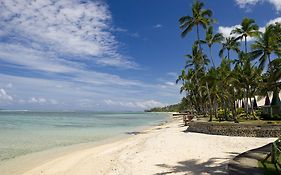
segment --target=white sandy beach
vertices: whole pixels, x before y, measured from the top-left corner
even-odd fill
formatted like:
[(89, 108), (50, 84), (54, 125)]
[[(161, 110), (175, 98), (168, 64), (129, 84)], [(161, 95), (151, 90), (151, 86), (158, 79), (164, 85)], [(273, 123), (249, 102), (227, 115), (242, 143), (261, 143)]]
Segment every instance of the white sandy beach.
[(186, 128), (181, 125), (180, 121), (174, 120), (175, 121), (145, 131), (127, 139), (124, 139), (116, 142), (87, 149), (75, 151), (49, 161), (24, 173), (24, 175), (97, 175), (101, 174), (108, 175), (140, 175), (175, 174), (225, 174), (228, 161), (236, 155), (250, 149), (262, 146), (276, 139), (273, 138), (259, 138), (237, 137), (220, 136), (192, 133), (187, 133), (183, 132)]

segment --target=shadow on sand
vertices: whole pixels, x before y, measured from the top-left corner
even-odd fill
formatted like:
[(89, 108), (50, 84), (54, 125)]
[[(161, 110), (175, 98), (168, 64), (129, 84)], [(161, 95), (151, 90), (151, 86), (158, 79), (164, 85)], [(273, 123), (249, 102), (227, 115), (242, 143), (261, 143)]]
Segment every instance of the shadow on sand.
[(228, 162), (226, 158), (224, 162), (217, 165), (214, 163), (223, 158), (212, 158), (207, 161), (208, 162), (200, 163), (199, 162), (199, 161), (195, 159), (193, 159), (185, 161), (178, 162), (178, 164), (176, 165), (159, 164), (155, 165), (163, 168), (166, 168), (167, 170), (166, 172), (158, 173), (154, 174), (157, 175), (164, 175), (178, 173), (185, 174), (200, 175), (208, 173), (206, 174), (217, 175), (223, 175), (228, 174), (227, 171), (227, 167), (226, 169)]

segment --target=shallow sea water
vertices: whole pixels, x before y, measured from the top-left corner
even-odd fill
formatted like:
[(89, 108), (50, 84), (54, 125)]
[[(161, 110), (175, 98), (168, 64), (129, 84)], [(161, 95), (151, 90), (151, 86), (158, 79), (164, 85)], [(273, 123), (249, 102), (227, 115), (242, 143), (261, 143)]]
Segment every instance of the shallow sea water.
[(135, 131), (146, 126), (157, 124), (168, 119), (169, 114), (165, 113), (146, 113), (142, 112), (138, 113), (102, 113), (80, 112), (0, 112), (0, 162), (35, 152), (46, 150), (53, 148), (66, 146), (83, 143), (96, 142), (129, 132)]

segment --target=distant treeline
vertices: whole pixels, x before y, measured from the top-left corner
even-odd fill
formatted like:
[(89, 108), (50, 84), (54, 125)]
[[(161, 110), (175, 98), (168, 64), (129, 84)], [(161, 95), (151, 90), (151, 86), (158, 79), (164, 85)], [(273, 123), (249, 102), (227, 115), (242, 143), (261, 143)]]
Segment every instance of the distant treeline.
[(181, 105), (177, 104), (174, 104), (176, 105), (171, 105), (163, 107), (157, 107), (147, 110), (144, 111), (146, 112), (179, 112), (179, 106)]
[(189, 105), (188, 106), (186, 98), (183, 98), (181, 102), (177, 104), (170, 105), (163, 107), (157, 107), (146, 110), (144, 111), (147, 112), (178, 112), (183, 111), (187, 109)]

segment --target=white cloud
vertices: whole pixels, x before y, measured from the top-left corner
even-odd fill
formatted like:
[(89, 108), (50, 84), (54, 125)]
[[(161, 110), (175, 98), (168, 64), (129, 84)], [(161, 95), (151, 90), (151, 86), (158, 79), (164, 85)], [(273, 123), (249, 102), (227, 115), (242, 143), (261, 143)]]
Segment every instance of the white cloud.
[[(60, 0), (56, 1), (48, 0), (24, 1), (20, 0), (2, 0), (0, 8), (0, 27), (1, 29), (0, 36), (4, 37), (16, 35), (14, 39), (18, 40), (14, 43), (18, 43), (25, 47), (36, 50), (42, 50), (46, 52), (58, 53), (56, 55), (78, 56), (81, 59), (91, 59), (98, 64), (126, 68), (133, 68), (137, 65), (133, 61), (127, 60), (127, 58), (117, 52), (119, 43), (111, 32), (111, 15), (107, 5), (101, 1), (93, 1), (87, 0), (83, 3), (78, 0)], [(55, 59), (59, 59), (52, 56), (50, 60)], [(121, 27), (115, 29), (120, 31)], [(64, 59), (69, 59), (69, 57), (64, 57)], [(69, 60), (73, 60), (72, 56)]]
[(83, 0), (84, 4), (79, 0), (39, 0), (33, 1), (11, 0), (0, 0), (0, 55), (1, 67), (7, 68), (11, 71), (0, 74), (0, 87), (5, 87), (0, 91), (1, 109), (6, 103), (8, 108), (17, 109), (38, 109), (77, 110), (81, 109), (94, 110), (114, 110), (103, 104), (105, 99), (110, 99), (119, 105), (115, 109), (119, 110), (144, 109), (156, 106), (163, 106), (162, 102), (169, 103), (176, 103), (180, 99), (179, 90), (177, 86), (171, 86), (173, 80), (166, 80), (160, 84), (152, 84), (132, 79), (123, 78), (119, 75), (115, 75), (110, 68), (111, 73), (99, 72), (93, 69), (96, 65), (103, 66), (111, 66), (121, 68), (137, 69), (138, 65), (129, 57), (122, 55), (119, 51), (120, 44), (114, 36), (114, 32), (125, 32), (126, 35), (133, 37), (140, 37), (139, 33), (132, 33), (125, 29), (112, 26), (112, 19), (111, 14), (105, 1), (95, 0)]
[(273, 4), (278, 12), (281, 10), (281, 1), (279, 0), (269, 0), (270, 3)]
[(137, 32), (135, 32), (128, 35), (132, 36), (130, 37), (139, 38), (140, 36), (141, 35)]
[(164, 26), (161, 24), (157, 24), (152, 27), (157, 29), (158, 28), (162, 28)]
[(104, 100), (104, 103), (110, 106), (117, 106), (126, 107), (132, 109), (149, 109), (155, 107), (162, 107), (166, 105), (162, 103), (161, 102), (153, 100), (139, 101), (129, 101), (131, 102), (125, 101), (127, 102), (121, 101), (114, 101), (110, 99), (106, 99), (108, 100)]
[(17, 102), (22, 103), (27, 103), (25, 102), (29, 103), (43, 105), (49, 105), (47, 104), (55, 105), (59, 104), (57, 100), (52, 99), (48, 99), (41, 97), (31, 97), (30, 99), (26, 100), (21, 99)]
[[(97, 82), (90, 82), (93, 80), (71, 81), (64, 79), (53, 80), (49, 79), (16, 76), (0, 74), (0, 87), (4, 87), (11, 82), (14, 88), (8, 89), (9, 94), (13, 94), (11, 103), (8, 101), (2, 102), (0, 108), (3, 108), (4, 103), (6, 109), (37, 109), (60, 110), (81, 110), (81, 109), (97, 111), (114, 110), (112, 111), (141, 110), (156, 106), (161, 106), (167, 104), (172, 104), (176, 103), (180, 100), (182, 95), (179, 94), (179, 88), (176, 86), (171, 86), (167, 85), (163, 82), (162, 84), (149, 84), (140, 82), (126, 81), (118, 77), (109, 77), (101, 75), (100, 79), (104, 79), (104, 81), (97, 79)], [(114, 105), (109, 105), (110, 101), (105, 102), (106, 98), (112, 100)], [(162, 88), (161, 85), (165, 85), (166, 88)]]
[(29, 48), (16, 44), (0, 43), (0, 60), (20, 66), (22, 66), (27, 69), (35, 70), (39, 70), (48, 72), (61, 73), (65, 73), (74, 71), (75, 69), (69, 66), (64, 65), (61, 63), (59, 61), (54, 54), (48, 54), (41, 51), (30, 48)]
[(270, 25), (271, 24), (275, 24), (276, 22), (281, 23), (281, 17), (277, 17), (279, 18), (276, 18), (272, 20), (269, 21), (266, 26)]
[(178, 73), (174, 72), (169, 72), (166, 74), (172, 77), (172, 78), (177, 79), (178, 77)]
[(165, 82), (166, 85), (171, 86), (176, 86), (176, 83), (172, 82)]
[(115, 27), (117, 28), (111, 28), (111, 31), (118, 32), (128, 32), (128, 30), (120, 27)]
[(272, 24), (275, 24), (276, 22), (281, 23), (281, 17), (279, 17), (274, 19), (273, 19), (268, 22), (265, 26), (260, 28), (260, 31), (263, 32), (265, 31), (266, 26), (268, 26)]
[[(238, 27), (239, 28), (241, 28), (241, 25), (235, 25), (233, 26), (219, 26), (218, 28), (218, 32), (223, 34), (224, 37), (231, 37), (229, 36), (237, 37), (237, 35), (232, 35), (234, 34), (230, 35), (230, 34), (232, 30)], [(273, 19), (268, 22), (267, 23), (265, 26), (259, 28), (259, 31), (263, 32), (265, 31), (265, 27), (271, 24), (273, 24), (277, 22), (281, 23), (281, 17), (279, 17), (274, 19)], [(255, 39), (250, 37), (246, 40), (251, 41), (252, 41)]]
[(13, 84), (11, 83), (9, 83), (5, 86), (8, 88), (12, 88), (13, 86)]
[(279, 0), (235, 0), (236, 4), (241, 8), (247, 8), (255, 5), (259, 3), (265, 3), (265, 2), (269, 3), (274, 6), (277, 12), (279, 12), (281, 9), (281, 1)]
[[(218, 32), (223, 34), (224, 37), (230, 37), (230, 35), (231, 31), (236, 28), (240, 28), (242, 26), (240, 25), (236, 25), (232, 26), (228, 26), (230, 27), (224, 26), (219, 26), (218, 28)], [(231, 35), (231, 36), (235, 36), (234, 37), (238, 35)]]
[(5, 90), (6, 89), (1, 88), (0, 91), (0, 102), (3, 102), (1, 103), (5, 102), (9, 102), (13, 101), (13, 97), (8, 94)]
[(262, 0), (235, 0), (237, 4), (237, 6), (238, 4), (240, 8), (244, 8), (248, 5), (254, 5), (261, 1)]

